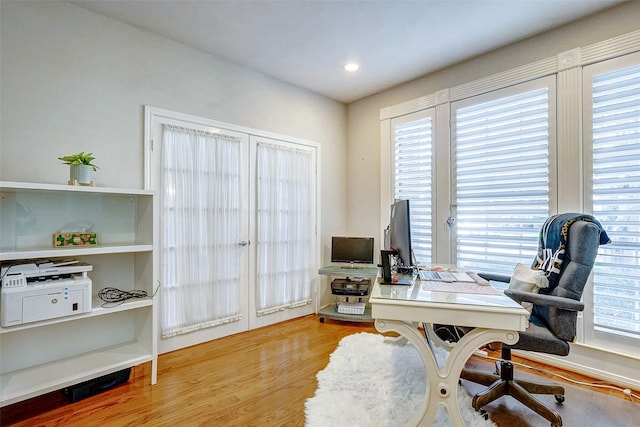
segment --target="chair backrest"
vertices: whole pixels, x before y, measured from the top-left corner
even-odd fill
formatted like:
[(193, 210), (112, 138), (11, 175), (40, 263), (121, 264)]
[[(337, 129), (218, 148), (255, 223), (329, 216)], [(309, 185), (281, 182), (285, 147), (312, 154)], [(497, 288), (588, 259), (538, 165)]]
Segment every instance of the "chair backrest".
[[(549, 289), (541, 289), (539, 293), (580, 300), (595, 262), (600, 242), (601, 229), (592, 222), (579, 220), (572, 224), (569, 228), (565, 254), (558, 280), (557, 285)], [(557, 337), (566, 341), (573, 341), (576, 334), (577, 312), (564, 310), (552, 307), (546, 308), (539, 306), (534, 306), (533, 313), (545, 320), (549, 328)]]

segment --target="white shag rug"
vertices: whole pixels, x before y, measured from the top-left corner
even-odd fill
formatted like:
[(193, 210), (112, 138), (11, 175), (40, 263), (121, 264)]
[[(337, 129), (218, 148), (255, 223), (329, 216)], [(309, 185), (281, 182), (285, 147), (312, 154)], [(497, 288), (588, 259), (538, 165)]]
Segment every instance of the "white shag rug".
[[(405, 426), (418, 409), (426, 390), (424, 367), (417, 351), (411, 344), (401, 345), (385, 343), (382, 335), (363, 332), (342, 338), (338, 347), (331, 355), (329, 365), (317, 374), (318, 386), (314, 396), (305, 402), (306, 427), (345, 426), (353, 427), (390, 426)], [(463, 417), (468, 427), (496, 427), (491, 421), (485, 419), (472, 408), (471, 397), (465, 389), (460, 387), (458, 394), (458, 403)], [(440, 408), (432, 426), (452, 426), (444, 408)], [(447, 350), (437, 348), (436, 357), (438, 361), (446, 359)]]

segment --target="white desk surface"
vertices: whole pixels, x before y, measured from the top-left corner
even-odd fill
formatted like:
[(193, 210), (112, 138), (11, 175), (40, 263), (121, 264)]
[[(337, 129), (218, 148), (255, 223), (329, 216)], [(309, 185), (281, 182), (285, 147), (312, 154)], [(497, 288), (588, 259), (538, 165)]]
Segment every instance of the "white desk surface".
[(374, 284), (369, 300), (372, 307), (372, 318), (377, 319), (389, 319), (433, 323), (450, 324), (462, 326), (507, 329), (518, 331), (525, 331), (528, 313), (524, 308), (510, 298), (501, 293), (497, 295), (488, 295), (477, 293), (449, 292), (428, 290), (420, 280), (416, 280), (412, 286), (388, 285), (383, 285), (378, 282)]

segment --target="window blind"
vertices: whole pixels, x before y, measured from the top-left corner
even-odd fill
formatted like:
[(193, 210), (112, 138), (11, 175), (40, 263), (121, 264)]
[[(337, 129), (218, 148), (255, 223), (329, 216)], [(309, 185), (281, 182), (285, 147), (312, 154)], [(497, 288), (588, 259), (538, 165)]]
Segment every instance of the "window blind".
[(467, 106), (454, 107), (454, 148), (456, 240), (457, 261), (459, 265), (477, 271), (510, 274), (517, 262), (531, 264), (537, 251), (539, 229), (549, 215), (549, 96), (547, 88), (541, 88)]
[(433, 128), (431, 116), (395, 125), (394, 130), (394, 200), (409, 200), (411, 225), (412, 249), (417, 262), (421, 265), (431, 265), (432, 225), (432, 162)]
[(640, 79), (640, 65), (594, 76), (592, 80), (593, 206), (593, 213), (601, 221), (612, 241), (609, 245), (602, 246), (596, 262), (594, 280), (594, 329), (640, 339), (640, 167)]

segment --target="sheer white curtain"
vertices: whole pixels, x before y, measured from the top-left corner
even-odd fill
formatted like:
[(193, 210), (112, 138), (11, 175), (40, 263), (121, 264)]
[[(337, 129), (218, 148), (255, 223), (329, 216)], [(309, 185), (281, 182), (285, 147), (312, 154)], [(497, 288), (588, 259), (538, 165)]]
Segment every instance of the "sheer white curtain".
[(240, 265), (238, 257), (240, 233), (240, 182), (241, 154), (240, 139), (220, 134), (168, 125), (164, 125), (162, 143), (161, 204), (162, 208), (161, 245), (162, 315), (161, 334), (165, 338), (240, 319)]
[(256, 146), (257, 161), (257, 315), (264, 315), (278, 311), (311, 303), (312, 284), (315, 276), (314, 265), (315, 260), (314, 255), (314, 221), (315, 215), (313, 198), (315, 194), (314, 181), (315, 169), (310, 151), (262, 142)]

